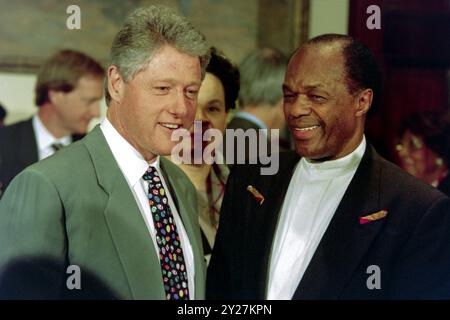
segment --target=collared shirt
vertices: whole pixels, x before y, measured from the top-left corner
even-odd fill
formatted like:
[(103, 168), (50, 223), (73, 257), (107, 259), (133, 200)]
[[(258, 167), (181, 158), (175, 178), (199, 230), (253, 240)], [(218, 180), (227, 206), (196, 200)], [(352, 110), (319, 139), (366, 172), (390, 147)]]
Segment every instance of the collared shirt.
[(280, 214), (271, 254), (268, 285), (266, 295), (267, 299), (287, 300), (292, 298), (337, 208), (357, 169), (364, 154), (366, 146), (365, 136), (362, 141), (353, 152), (342, 158), (330, 161), (316, 162), (303, 158), (299, 162), (294, 171)]
[(36, 139), (37, 148), (38, 154), (38, 159), (41, 160), (50, 156), (56, 152), (52, 146), (54, 144), (61, 144), (65, 146), (69, 145), (72, 141), (72, 137), (69, 135), (58, 139), (53, 136), (47, 129), (41, 121), (37, 113), (32, 119), (32, 124)]
[(155, 167), (158, 172), (165, 190), (180, 238), (187, 269), (188, 277), (188, 284), (190, 299), (193, 300), (195, 296), (195, 287), (194, 283), (195, 275), (194, 260), (193, 251), (188, 236), (174, 202), (160, 166), (160, 157), (158, 156), (155, 161), (149, 164), (137, 150), (123, 138), (117, 130), (113, 126), (106, 117), (101, 123), (100, 127), (120, 169), (126, 180), (140, 210), (142, 216), (145, 222), (155, 249), (155, 251), (147, 254), (155, 254), (159, 261), (159, 248), (156, 239), (156, 231), (150, 209), (148, 197), (148, 182), (143, 179), (143, 175), (147, 170), (149, 166)]

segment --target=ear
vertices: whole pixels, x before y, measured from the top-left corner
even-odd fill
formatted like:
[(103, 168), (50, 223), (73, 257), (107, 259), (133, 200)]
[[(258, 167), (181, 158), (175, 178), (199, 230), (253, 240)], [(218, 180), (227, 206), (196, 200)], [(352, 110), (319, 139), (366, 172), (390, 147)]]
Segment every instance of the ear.
[(51, 104), (56, 106), (60, 105), (62, 99), (65, 93), (61, 91), (51, 90), (52, 89), (48, 90), (48, 100), (50, 103)]
[(118, 67), (114, 65), (111, 65), (108, 69), (107, 75), (108, 79), (108, 91), (110, 95), (112, 100), (119, 102), (122, 100), (124, 91), (124, 85), (125, 83), (122, 77), (119, 72)]
[(373, 100), (373, 93), (372, 89), (365, 89), (359, 93), (357, 97), (356, 113), (354, 114), (358, 117), (360, 117), (366, 114), (369, 110)]

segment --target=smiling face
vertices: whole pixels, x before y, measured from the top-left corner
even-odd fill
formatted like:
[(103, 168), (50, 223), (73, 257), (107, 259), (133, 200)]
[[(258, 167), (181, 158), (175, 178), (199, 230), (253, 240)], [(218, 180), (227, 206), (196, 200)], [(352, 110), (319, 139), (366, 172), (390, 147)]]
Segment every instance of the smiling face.
[(401, 139), (401, 143), (396, 146), (401, 162), (402, 168), (412, 175), (429, 183), (430, 178), (438, 169), (437, 163), (438, 155), (425, 145), (424, 139), (421, 136), (414, 134), (410, 131), (406, 130)]
[(292, 57), (287, 69), (285, 80), (283, 85), (285, 117), (294, 139), (297, 153), (307, 158), (318, 160), (331, 160), (341, 158), (355, 150), (362, 139), (364, 128), (364, 115), (369, 109), (373, 92), (369, 89), (363, 90), (353, 95), (348, 92), (345, 69), (345, 61), (340, 44), (321, 44), (308, 46), (301, 49)]
[(143, 155), (148, 162), (158, 155), (170, 155), (172, 148), (179, 142), (170, 140), (172, 133), (175, 129), (182, 128), (190, 129), (195, 116), (197, 101), (197, 96), (201, 81), (201, 70), (199, 58), (181, 52), (166, 44), (154, 53), (147, 67), (138, 73), (126, 84), (115, 66), (111, 66), (108, 71), (109, 91), (112, 99), (108, 109), (108, 118), (121, 135)]

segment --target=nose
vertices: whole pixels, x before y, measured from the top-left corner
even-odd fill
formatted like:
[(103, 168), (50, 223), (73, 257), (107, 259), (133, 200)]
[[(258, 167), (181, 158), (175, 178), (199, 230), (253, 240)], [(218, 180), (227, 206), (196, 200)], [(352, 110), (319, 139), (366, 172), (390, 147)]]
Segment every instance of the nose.
[(171, 106), (169, 110), (169, 112), (178, 118), (183, 118), (187, 116), (189, 108), (189, 103), (186, 98), (184, 93), (182, 90), (178, 92), (175, 96)]
[(307, 96), (303, 94), (299, 94), (296, 100), (292, 103), (287, 105), (285, 103), (285, 111), (287, 116), (290, 117), (297, 118), (303, 116), (309, 115), (311, 112), (311, 104)]

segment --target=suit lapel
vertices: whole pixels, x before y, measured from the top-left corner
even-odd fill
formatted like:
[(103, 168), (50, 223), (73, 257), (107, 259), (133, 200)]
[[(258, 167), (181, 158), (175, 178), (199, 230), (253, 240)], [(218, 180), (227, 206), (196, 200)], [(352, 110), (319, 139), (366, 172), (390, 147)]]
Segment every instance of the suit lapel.
[(379, 207), (379, 194), (380, 166), (378, 161), (374, 161), (374, 158), (379, 157), (370, 145), (367, 145), (366, 151), (360, 164), (335, 213), (294, 295), (293, 299), (337, 299), (347, 283), (383, 224), (385, 219), (362, 225), (359, 224), (359, 217), (384, 209)]
[(160, 157), (160, 164), (166, 181), (168, 181), (171, 194), (181, 218), (194, 254), (195, 274), (195, 299), (203, 299), (205, 294), (205, 270), (206, 268), (203, 253), (203, 248), (200, 230), (198, 226), (198, 212), (195, 206), (196, 201), (191, 198), (197, 196), (194, 194), (190, 194), (188, 189), (185, 184), (187, 178), (183, 177), (184, 173), (168, 160), (163, 157)]
[(18, 157), (23, 169), (33, 163), (38, 161), (38, 155), (36, 137), (33, 128), (32, 123), (32, 119), (29, 119), (22, 124), (19, 128), (18, 133), (18, 147), (19, 145)]
[(99, 184), (109, 196), (104, 212), (105, 218), (124, 271), (130, 286), (130, 294), (133, 299), (163, 299), (165, 294), (161, 279), (160, 264), (144, 220), (136, 203), (135, 199), (108, 146), (99, 126), (97, 126), (83, 141), (90, 153), (96, 172)]

